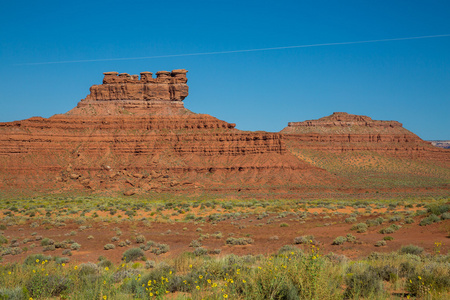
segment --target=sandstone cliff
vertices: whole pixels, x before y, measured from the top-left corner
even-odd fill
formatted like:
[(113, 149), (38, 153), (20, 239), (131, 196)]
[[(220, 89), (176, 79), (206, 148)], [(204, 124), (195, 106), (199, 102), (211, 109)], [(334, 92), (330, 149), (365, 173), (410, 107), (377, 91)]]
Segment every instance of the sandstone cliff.
[(171, 72), (161, 71), (156, 73), (157, 77), (153, 78), (151, 72), (143, 72), (140, 77), (123, 73), (111, 72), (104, 73), (103, 84), (91, 86), (89, 95), (68, 113), (47, 118), (36, 117), (21, 121), (0, 123), (0, 188), (40, 188), (60, 191), (78, 189), (135, 192), (159, 191), (226, 190), (259, 189), (263, 186), (273, 189), (279, 186), (297, 186), (307, 183), (328, 182), (335, 179), (323, 170), (303, 162), (287, 151), (281, 133), (247, 132), (236, 130), (234, 125), (207, 115), (195, 114), (184, 108), (183, 101), (188, 94), (186, 70), (175, 70)]

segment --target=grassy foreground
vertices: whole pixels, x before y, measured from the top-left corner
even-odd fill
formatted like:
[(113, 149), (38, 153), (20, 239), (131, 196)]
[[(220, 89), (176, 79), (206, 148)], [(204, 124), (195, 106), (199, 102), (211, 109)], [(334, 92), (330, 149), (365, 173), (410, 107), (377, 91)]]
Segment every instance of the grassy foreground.
[(124, 254), (123, 263), (117, 266), (101, 256), (96, 263), (76, 264), (41, 254), (29, 255), (22, 264), (12, 264), (0, 267), (0, 299), (228, 299), (381, 299), (404, 298), (449, 299), (450, 291), (450, 256), (438, 254), (440, 245), (436, 244), (436, 254), (424, 254), (422, 249), (416, 246), (405, 246), (400, 251), (387, 254), (373, 253), (367, 258), (356, 261), (349, 261), (346, 257), (332, 254), (322, 255), (317, 247), (311, 244), (307, 252), (291, 246), (284, 246), (275, 254), (268, 256), (240, 256), (233, 255), (217, 258), (186, 252), (173, 259), (157, 263), (145, 259), (140, 248), (129, 249)]

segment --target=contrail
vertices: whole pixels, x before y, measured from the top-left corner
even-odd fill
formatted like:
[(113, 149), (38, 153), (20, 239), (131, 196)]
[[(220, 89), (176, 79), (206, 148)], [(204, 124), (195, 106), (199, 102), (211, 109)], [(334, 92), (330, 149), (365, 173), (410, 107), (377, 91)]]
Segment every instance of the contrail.
[(373, 43), (395, 41), (411, 40), (420, 39), (426, 39), (444, 37), (450, 37), (450, 34), (443, 34), (439, 35), (419, 36), (413, 37), (395, 38), (387, 39), (369, 40), (359, 41), (341, 42), (331, 43), (313, 44), (290, 46), (263, 48), (254, 49), (234, 50), (227, 51), (207, 52), (192, 53), (178, 54), (166, 55), (154, 56), (138, 57), (116, 58), (95, 59), (87, 60), (58, 61), (50, 62), (42, 62), (30, 63), (14, 64), (17, 65), (35, 65), (54, 64), (77, 63), (91, 62), (112, 61), (137, 60), (148, 59), (178, 57), (192, 56), (211, 55), (221, 54), (240, 53), (249, 52), (266, 51), (288, 49), (300, 48), (319, 47), (327, 46), (346, 45), (356, 44)]

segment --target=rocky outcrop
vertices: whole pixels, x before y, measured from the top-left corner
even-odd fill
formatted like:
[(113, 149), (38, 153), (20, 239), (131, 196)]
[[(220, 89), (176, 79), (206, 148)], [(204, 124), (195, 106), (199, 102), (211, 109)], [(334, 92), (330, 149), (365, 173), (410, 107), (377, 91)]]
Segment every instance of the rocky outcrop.
[(190, 112), (185, 109), (182, 101), (188, 96), (188, 87), (186, 73), (189, 71), (182, 69), (178, 69), (171, 72), (165, 71), (158, 71), (155, 79), (152, 72), (140, 72), (141, 76), (115, 72), (104, 72), (103, 84), (99, 85), (93, 85), (90, 89), (90, 94), (79, 102), (76, 108), (67, 113), (70, 115), (109, 115), (132, 114), (168, 114), (169, 112), (177, 114), (181, 111), (185, 113)]
[(181, 69), (170, 72), (166, 71), (160, 71), (156, 73), (157, 78), (153, 78), (151, 72), (141, 72), (141, 78), (137, 75), (130, 75), (126, 73), (110, 72), (104, 72), (103, 85), (93, 85), (90, 89), (90, 94), (82, 101), (111, 101), (130, 100), (161, 101), (183, 101), (188, 95), (187, 79), (186, 74), (188, 71)]

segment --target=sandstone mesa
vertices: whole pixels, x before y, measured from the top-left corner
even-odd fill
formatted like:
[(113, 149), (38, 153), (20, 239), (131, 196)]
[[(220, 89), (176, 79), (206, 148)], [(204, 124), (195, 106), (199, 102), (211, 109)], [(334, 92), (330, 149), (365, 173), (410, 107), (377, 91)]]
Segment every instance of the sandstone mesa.
[(394, 121), (377, 121), (365, 116), (337, 113), (320, 119), (301, 122), (291, 122), (280, 133), (248, 132), (235, 129), (235, 125), (204, 114), (195, 114), (184, 107), (183, 101), (188, 95), (187, 70), (180, 69), (171, 71), (158, 71), (154, 79), (152, 72), (141, 72), (140, 76), (114, 72), (105, 72), (102, 84), (92, 86), (89, 94), (67, 113), (46, 118), (36, 117), (20, 121), (0, 123), (0, 190), (29, 190), (33, 192), (97, 191), (116, 192), (127, 194), (154, 192), (203, 192), (282, 191), (296, 194), (322, 192), (324, 187), (346, 186), (345, 180), (302, 159), (297, 152), (305, 150), (339, 153), (351, 151), (370, 151), (398, 157), (436, 161), (448, 168), (450, 151), (434, 147), (403, 127), (401, 123)]

